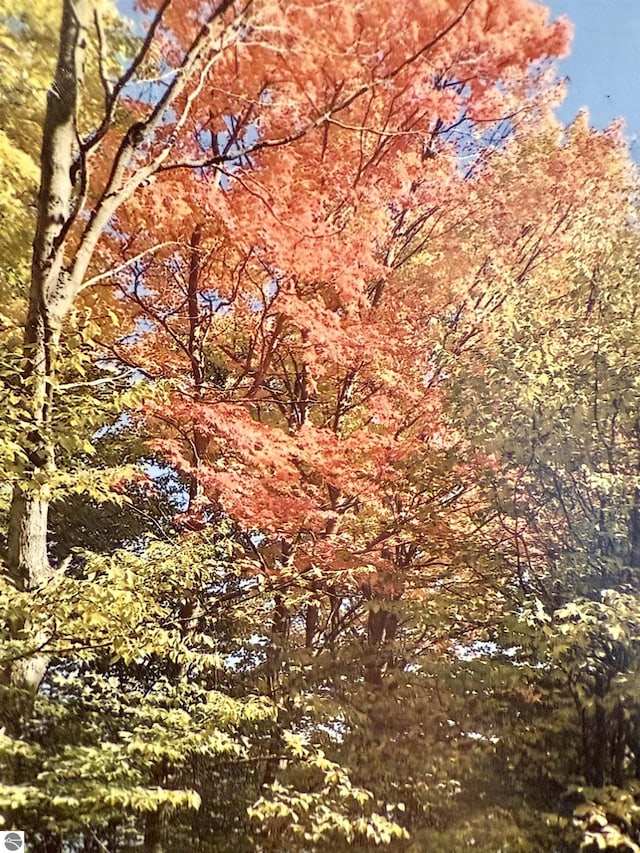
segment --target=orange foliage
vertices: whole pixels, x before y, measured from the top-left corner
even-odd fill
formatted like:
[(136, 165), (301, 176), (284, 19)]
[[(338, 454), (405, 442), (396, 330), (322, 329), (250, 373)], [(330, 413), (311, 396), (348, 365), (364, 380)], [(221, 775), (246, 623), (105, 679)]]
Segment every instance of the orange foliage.
[[(547, 10), (529, 0), (385, 0), (280, 2), (264, 0), (246, 10), (234, 2), (217, 23), (217, 52), (195, 88), (188, 88), (148, 145), (148, 157), (168, 143), (172, 147), (158, 174), (120, 209), (101, 248), (100, 261), (126, 265), (114, 276), (116, 291), (138, 330), (117, 348), (120, 357), (169, 383), (165, 401), (149, 403), (144, 415), (157, 432), (156, 448), (191, 480), (191, 512), (213, 505), (268, 539), (287, 541), (289, 557), (301, 567), (349, 574), (406, 572), (414, 565), (445, 567), (455, 544), (472, 532), (474, 453), (469, 447), (451, 462), (460, 439), (442, 417), (442, 368), (436, 356), (452, 313), (473, 305), (481, 288), (496, 290), (507, 280), (525, 281), (531, 252), (524, 244), (524, 210), (535, 211), (542, 263), (570, 238), (561, 217), (574, 203), (555, 177), (577, 153), (576, 142), (543, 141), (532, 153), (489, 139), (498, 122), (508, 115), (510, 132), (552, 127), (549, 110), (557, 95), (543, 61), (567, 52), (568, 23), (547, 23)], [(178, 65), (202, 22), (202, 7), (193, 0), (174, 0), (158, 31), (158, 53), (169, 67)], [(106, 135), (94, 156), (92, 192), (98, 194), (117, 135)], [(546, 172), (534, 189), (517, 179), (517, 156), (544, 161)], [(144, 98), (131, 105), (141, 116), (153, 108)], [(143, 0), (140, 7), (151, 14), (159, 3)]]

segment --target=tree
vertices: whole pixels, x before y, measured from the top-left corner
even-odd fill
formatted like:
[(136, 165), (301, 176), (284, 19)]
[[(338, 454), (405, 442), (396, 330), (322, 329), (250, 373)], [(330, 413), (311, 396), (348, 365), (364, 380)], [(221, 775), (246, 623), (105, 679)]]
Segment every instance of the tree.
[[(242, 65), (215, 95), (226, 100), (194, 124), (196, 146), (206, 150), (190, 162), (217, 168), (183, 177), (183, 164), (169, 164), (154, 184), (118, 213), (119, 228), (111, 249), (128, 268), (119, 270), (119, 291), (144, 332), (114, 348), (117, 357), (166, 383), (167, 398), (148, 404), (147, 416), (160, 437), (155, 446), (190, 479), (191, 514), (214, 506), (268, 539), (272, 550), (254, 554), (259, 572), (328, 575), (342, 582), (311, 581), (335, 602), (367, 585), (366, 570), (389, 597), (402, 593), (392, 586), (419, 552), (436, 550), (411, 540), (442, 497), (460, 487), (464, 475), (446, 476), (447, 456), (428, 464), (431, 436), (439, 435), (437, 377), (424, 384), (432, 370), (430, 308), (415, 310), (424, 295), (416, 286), (385, 291), (389, 271), (406, 262), (423, 223), (452, 227), (446, 208), (460, 202), (467, 190), (464, 176), (456, 173), (463, 146), (454, 142), (452, 125), (465, 125), (470, 137), (519, 98), (522, 113), (543, 111), (548, 92), (538, 93), (545, 79), (528, 78), (538, 97), (525, 101), (522, 74), (537, 40), (499, 39), (495, 26), (508, 24), (510, 12), (499, 22), (478, 5), (460, 7), (458, 17), (443, 3), (441, 17), (417, 18), (418, 52), (390, 43), (382, 65), (362, 80), (362, 68), (380, 60), (359, 55), (357, 75), (351, 57), (346, 71), (334, 32), (326, 35), (329, 47), (318, 37), (326, 12), (309, 7), (287, 26), (316, 33), (310, 51), (320, 50), (337, 64), (308, 77), (311, 104), (331, 93), (331, 110), (317, 121), (297, 99), (301, 80), (289, 80), (287, 63), (274, 47), (253, 97), (235, 95), (244, 85)], [(158, 241), (150, 212), (160, 191), (176, 219), (170, 243), (151, 254)], [(403, 497), (399, 461), (411, 459), (417, 471), (431, 464), (440, 483), (432, 492), (416, 479)], [(358, 52), (386, 42), (389, 32), (377, 26), (382, 10), (373, 7), (358, 41)], [(293, 101), (306, 117), (292, 137), (279, 125)], [(539, 52), (559, 49), (559, 30), (550, 30)], [(280, 140), (278, 146), (249, 141), (260, 129)], [(428, 534), (443, 549), (448, 534), (444, 528)], [(339, 10), (339, 19), (352, 34), (351, 11)], [(236, 159), (225, 169), (216, 161), (221, 151)], [(478, 161), (487, 146), (478, 140), (472, 148)], [(477, 80), (466, 63), (480, 61)], [(308, 608), (311, 635), (317, 605)], [(528, 26), (542, 20), (532, 8)], [(145, 222), (132, 241), (133, 222)], [(284, 80), (274, 92), (270, 79)], [(227, 115), (216, 124), (210, 115)]]
[[(634, 324), (637, 251), (634, 198), (636, 180), (617, 127), (599, 135), (589, 130), (584, 116), (575, 121), (554, 157), (571, 158), (575, 180), (570, 199), (562, 204), (556, 191), (549, 225), (558, 233), (558, 249), (552, 254), (542, 251), (527, 210), (524, 227), (511, 226), (535, 252), (523, 258), (532, 271), (527, 288), (510, 291), (485, 319), (491, 335), (469, 347), (469, 369), (464, 378), (464, 420), (478, 442), (492, 457), (493, 515), (501, 520), (505, 550), (516, 571), (517, 588), (513, 590), (520, 628), (498, 639), (535, 667), (522, 681), (553, 703), (553, 714), (538, 717), (536, 733), (519, 760), (540, 767), (539, 758), (531, 762), (531, 751), (547, 747), (543, 764), (558, 760), (549, 747), (558, 736), (571, 745), (570, 761), (554, 766), (553, 784), (565, 798), (561, 818), (570, 819), (572, 808), (584, 833), (583, 849), (633, 849), (638, 839), (632, 808), (636, 752), (636, 550), (637, 404)], [(596, 190), (589, 164), (596, 150), (599, 176)], [(509, 210), (518, 217), (525, 207), (520, 203)], [(579, 197), (589, 191), (588, 205)], [(569, 201), (574, 212), (564, 216)]]

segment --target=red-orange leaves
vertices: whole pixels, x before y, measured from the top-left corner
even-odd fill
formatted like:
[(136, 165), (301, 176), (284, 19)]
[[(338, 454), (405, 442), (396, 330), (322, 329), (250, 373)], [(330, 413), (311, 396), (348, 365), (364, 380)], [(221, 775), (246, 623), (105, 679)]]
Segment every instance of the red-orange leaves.
[[(173, 464), (195, 479), (223, 509), (246, 526), (259, 529), (266, 533), (292, 536), (304, 529), (319, 536), (324, 530), (328, 518), (337, 515), (341, 498), (352, 504), (381, 501), (385, 486), (397, 477), (391, 465), (398, 454), (394, 444), (366, 431), (358, 431), (348, 438), (341, 439), (331, 430), (306, 423), (292, 434), (257, 421), (240, 405), (191, 403), (173, 399), (171, 413), (177, 427), (198, 433), (207, 443), (208, 462), (197, 467), (185, 452), (183, 444), (174, 438), (157, 439), (156, 446)], [(150, 407), (147, 414), (152, 417), (156, 412), (155, 407)]]
[[(260, 0), (215, 4), (173, 0), (164, 13), (156, 35), (164, 58), (157, 71), (170, 76), (203, 33), (210, 41), (189, 82), (125, 173), (162, 154), (163, 160), (150, 185), (139, 188), (113, 218), (107, 244), (118, 265), (131, 261), (116, 277), (119, 295), (136, 323), (136, 333), (118, 346), (120, 356), (170, 384), (165, 404), (150, 406), (144, 415), (157, 433), (156, 448), (187, 477), (190, 509), (215, 506), (242, 526), (291, 543), (326, 569), (339, 551), (383, 568), (394, 561), (389, 555), (422, 535), (440, 543), (436, 506), (461, 474), (448, 460), (435, 493), (415, 472), (435, 457), (445, 459), (456, 438), (442, 418), (440, 384), (446, 374), (438, 360), (443, 315), (473, 288), (479, 264), (464, 235), (477, 168), (468, 172), (467, 153), (478, 164), (489, 141), (484, 131), (517, 108), (520, 116), (539, 113), (545, 80), (529, 65), (565, 51), (569, 32), (565, 23), (547, 24), (547, 10), (528, 0), (326, 0)], [(434, 256), (423, 278), (404, 273), (411, 258), (433, 248)], [(140, 121), (154, 109), (143, 97), (134, 107)], [(152, 14), (160, 0), (140, 0), (139, 6)], [(104, 158), (118, 139), (104, 137)]]

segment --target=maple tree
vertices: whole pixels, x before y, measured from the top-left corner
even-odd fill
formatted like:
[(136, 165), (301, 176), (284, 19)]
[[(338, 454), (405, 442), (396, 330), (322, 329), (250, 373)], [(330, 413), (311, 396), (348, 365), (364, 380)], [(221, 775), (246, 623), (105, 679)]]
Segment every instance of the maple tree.
[[(424, 472), (445, 460), (453, 444), (439, 429), (438, 375), (433, 372), (431, 318), (439, 305), (415, 287), (387, 287), (389, 273), (406, 262), (425, 223), (450, 229), (447, 209), (463, 202), (468, 176), (458, 170), (466, 146), (454, 139), (455, 128), (462, 125), (474, 159), (482, 159), (481, 130), (518, 103), (521, 122), (548, 109), (545, 73), (523, 74), (535, 51), (562, 50), (562, 29), (548, 28), (544, 48), (518, 27), (515, 43), (503, 37), (507, 19), (473, 3), (454, 11), (444, 3), (437, 16), (410, 13), (422, 47), (399, 56), (397, 39), (378, 25), (387, 10), (372, 8), (360, 23), (360, 9), (339, 10), (347, 33), (362, 27), (355, 51), (360, 70), (341, 65), (345, 52), (318, 39), (313, 5), (288, 26), (314, 29), (313, 49), (336, 60), (335, 68), (309, 57), (309, 67), (323, 72), (277, 84), (289, 59), (270, 41), (268, 65), (250, 97), (233, 100), (244, 81), (236, 63), (230, 83), (215, 90), (226, 99), (216, 112), (228, 117), (216, 125), (207, 100), (207, 121), (194, 119), (195, 162), (212, 170), (183, 176), (184, 163), (167, 164), (155, 182), (119, 211), (112, 249), (120, 260), (118, 288), (143, 332), (114, 347), (116, 357), (164, 381), (165, 397), (147, 404), (146, 415), (159, 437), (154, 445), (190, 479), (189, 514), (192, 520), (212, 506), (232, 516), (244, 529), (256, 529), (273, 544), (256, 552), (257, 571), (310, 579), (310, 594), (323, 592), (334, 605), (350, 591), (367, 588), (371, 597), (396, 597), (403, 591), (398, 579), (427, 553), (442, 552), (466, 534), (434, 519), (440, 502), (464, 485), (464, 465), (425, 489)], [(285, 118), (303, 78), (307, 86), (299, 132), (284, 137), (280, 97), (288, 97)], [(172, 211), (177, 227), (159, 247), (151, 212), (158, 203)], [(315, 120), (315, 86), (332, 99), (327, 113)], [(313, 637), (317, 620), (317, 603), (309, 602), (307, 631)], [(373, 635), (384, 629), (386, 609), (370, 620)], [(418, 475), (413, 483), (398, 464), (411, 458)], [(492, 84), (486, 50), (498, 64)], [(275, 134), (278, 145), (264, 144), (260, 133)], [(360, 53), (375, 42), (377, 53), (366, 60)], [(526, 19), (523, 6), (504, 13)], [(225, 153), (234, 162), (224, 169), (218, 161)], [(542, 23), (539, 10), (531, 9), (531, 23)]]

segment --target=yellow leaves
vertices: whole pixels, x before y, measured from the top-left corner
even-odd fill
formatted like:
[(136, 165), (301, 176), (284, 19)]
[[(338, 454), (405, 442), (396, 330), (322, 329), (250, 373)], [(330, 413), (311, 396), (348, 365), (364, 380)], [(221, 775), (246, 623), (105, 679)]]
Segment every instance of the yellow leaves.
[(640, 853), (640, 846), (634, 842), (630, 834), (640, 814), (640, 806), (638, 806), (632, 793), (612, 786), (608, 786), (602, 789), (594, 789), (578, 788), (587, 801), (575, 807), (573, 814), (574, 824), (583, 830), (583, 837), (580, 850), (605, 850), (620, 849), (634, 853)]
[[(29, 193), (33, 196), (37, 189), (39, 178), (39, 167), (36, 161), (27, 153), (12, 142), (4, 130), (0, 130), (0, 201), (7, 210), (5, 198), (10, 194), (14, 197), (19, 199), (22, 194)], [(23, 196), (21, 200), (23, 204), (28, 200)]]
[(283, 736), (284, 741), (288, 749), (295, 758), (305, 758), (308, 754), (308, 750), (303, 741), (302, 737), (291, 732), (285, 732)]
[(65, 795), (56, 795), (51, 798), (50, 805), (67, 813), (78, 811), (85, 813), (88, 809), (94, 811), (94, 797), (101, 796), (103, 807), (117, 814), (127, 811), (142, 813), (156, 812), (162, 805), (168, 805), (176, 809), (199, 809), (201, 804), (200, 794), (191, 790), (172, 790), (160, 788), (102, 786), (95, 785), (95, 790), (89, 789), (82, 798)]
[[(248, 810), (249, 819), (263, 831), (272, 828), (294, 848), (300, 841), (309, 843), (335, 840), (336, 836), (349, 844), (365, 838), (377, 844), (389, 844), (394, 838), (405, 839), (409, 837), (407, 832), (392, 820), (371, 809), (373, 798), (371, 792), (354, 785), (345, 769), (326, 758), (321, 750), (301, 747), (301, 741), (285, 731), (284, 736), (288, 745), (294, 744), (300, 760), (294, 764), (297, 773), (303, 780), (306, 769), (310, 783), (290, 786), (277, 781), (268, 786), (265, 792)], [(317, 789), (318, 770), (323, 781), (321, 791)]]
[[(30, 3), (23, 0), (0, 0), (0, 41), (4, 49), (0, 53), (0, 67), (6, 88), (0, 97), (0, 115), (8, 114), (10, 119), (4, 127), (20, 133), (27, 149), (35, 156), (39, 143), (31, 120), (43, 110), (46, 92), (51, 80), (56, 54), (57, 38), (61, 12), (60, 4), (52, 0), (34, 0)], [(19, 128), (20, 120), (26, 118), (30, 126)], [(10, 115), (10, 105), (14, 106), (14, 115)]]
[[(0, 130), (0, 217), (4, 225), (0, 236), (0, 260), (6, 272), (12, 270), (17, 277), (26, 278), (29, 258), (30, 242), (29, 236), (35, 220), (35, 201), (39, 177), (39, 169), (31, 155), (15, 145), (4, 130)], [(9, 299), (3, 309), (16, 323), (19, 316), (18, 310), (21, 306), (19, 300)], [(9, 308), (14, 303), (14, 309)]]
[(15, 810), (25, 808), (36, 808), (42, 805), (43, 798), (35, 785), (22, 785), (0, 784), (0, 808), (4, 811)]

